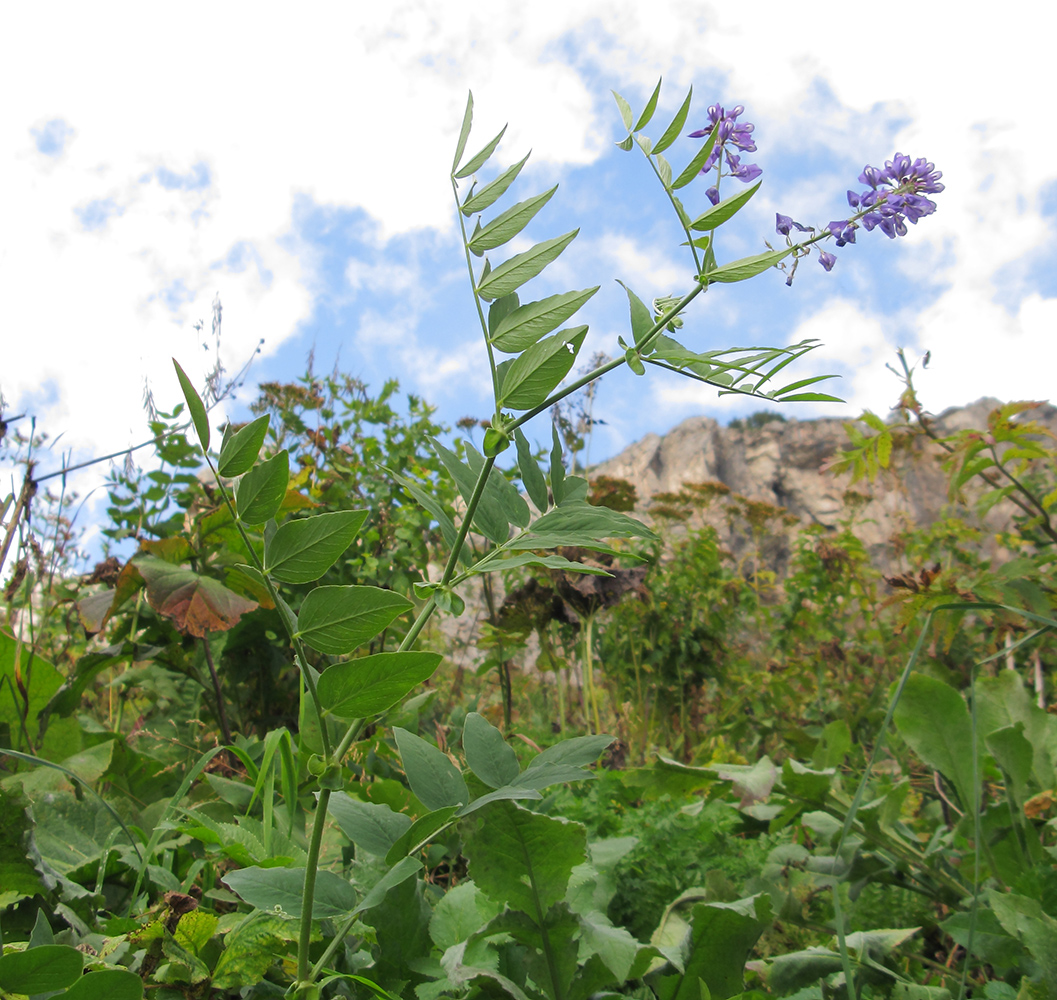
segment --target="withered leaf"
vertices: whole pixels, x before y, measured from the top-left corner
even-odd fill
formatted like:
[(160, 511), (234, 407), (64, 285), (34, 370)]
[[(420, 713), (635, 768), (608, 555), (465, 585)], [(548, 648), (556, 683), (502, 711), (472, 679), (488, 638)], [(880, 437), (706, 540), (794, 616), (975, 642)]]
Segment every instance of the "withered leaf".
[(243, 614), (256, 608), (258, 603), (242, 597), (215, 580), (202, 576), (187, 568), (175, 566), (151, 556), (136, 558), (136, 566), (147, 582), (147, 601), (156, 611), (172, 619), (178, 630), (203, 638), (207, 632), (225, 631), (234, 627)]

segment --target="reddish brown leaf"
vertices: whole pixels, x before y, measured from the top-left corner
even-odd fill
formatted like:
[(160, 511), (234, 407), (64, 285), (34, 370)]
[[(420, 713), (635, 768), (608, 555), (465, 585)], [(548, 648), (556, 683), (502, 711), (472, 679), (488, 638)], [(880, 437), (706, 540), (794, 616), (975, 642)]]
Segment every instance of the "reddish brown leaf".
[(207, 632), (226, 631), (238, 623), (241, 615), (256, 608), (258, 603), (243, 598), (215, 580), (201, 576), (187, 568), (174, 566), (150, 555), (136, 559), (136, 566), (147, 582), (147, 598), (150, 605), (160, 613), (172, 619), (177, 629), (202, 638)]

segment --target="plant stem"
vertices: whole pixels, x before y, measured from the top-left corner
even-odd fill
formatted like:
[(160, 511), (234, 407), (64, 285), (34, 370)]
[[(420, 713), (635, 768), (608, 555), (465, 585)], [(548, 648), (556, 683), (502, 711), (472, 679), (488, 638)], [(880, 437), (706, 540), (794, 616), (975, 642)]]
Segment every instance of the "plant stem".
[(314, 895), (322, 838), (325, 826), (330, 795), (329, 788), (320, 788), (308, 849), (302, 900), (302, 912), (299, 931), (297, 962), (297, 976), (300, 985), (308, 985), (310, 981), (309, 957), (311, 938)]
[(230, 745), (233, 741), (228, 721), (221, 687), (211, 651), (208, 633), (201, 639), (206, 660), (211, 675), (218, 711), (218, 717), (225, 743)]

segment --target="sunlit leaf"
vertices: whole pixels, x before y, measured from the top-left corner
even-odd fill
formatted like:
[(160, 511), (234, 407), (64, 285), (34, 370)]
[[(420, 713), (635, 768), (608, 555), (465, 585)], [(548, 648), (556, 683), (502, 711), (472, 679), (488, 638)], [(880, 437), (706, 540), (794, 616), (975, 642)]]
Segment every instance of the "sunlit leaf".
[(502, 246), (523, 230), (535, 216), (553, 196), (557, 189), (557, 184), (546, 192), (518, 203), (502, 213), (473, 235), (468, 245), (470, 250), (478, 256), (488, 251)]
[(226, 436), (220, 452), (217, 469), (219, 475), (228, 478), (237, 477), (249, 471), (256, 461), (268, 430), (269, 418), (265, 413), (229, 436)]
[(768, 252), (739, 259), (709, 272), (702, 278), (709, 283), (716, 282), (732, 283), (745, 280), (753, 277), (771, 268), (791, 252), (789, 249)]
[(577, 235), (580, 230), (576, 229), (559, 237), (535, 245), (528, 250), (511, 258), (496, 268), (478, 284), (478, 292), (482, 298), (489, 300), (508, 294), (536, 276), (548, 265), (558, 257)]
[[(493, 344), (504, 352), (519, 353), (555, 329), (570, 317), (598, 291), (599, 285), (589, 289), (562, 293), (522, 305), (505, 314), (498, 322), (490, 337)], [(491, 322), (491, 310), (488, 316)]]
[(193, 385), (178, 362), (173, 357), (173, 361), (185, 400), (203, 451), (208, 450), (210, 438), (210, 430), (206, 411), (203, 403)]
[(368, 514), (367, 510), (349, 510), (325, 513), (283, 523), (265, 546), (265, 571), (277, 579), (287, 583), (308, 583), (319, 579), (346, 550), (355, 538)]
[(516, 178), (527, 161), (530, 154), (526, 154), (524, 158), (503, 172), (497, 177), (463, 202), (461, 211), (467, 216), (483, 211), (489, 207), (504, 194)]
[(677, 190), (687, 185), (700, 175), (706, 161), (713, 150), (717, 135), (718, 125), (712, 130), (701, 147), (684, 169), (672, 183), (673, 190)]
[(357, 658), (330, 666), (322, 674), (318, 683), (319, 698), (325, 710), (342, 719), (364, 718), (385, 712), (433, 674), (442, 659), (439, 653), (419, 651), (385, 652)]
[(413, 607), (412, 602), (390, 590), (365, 586), (325, 586), (314, 589), (306, 596), (298, 613), (298, 635), (310, 646), (318, 651), (334, 655), (349, 653), (363, 643), (375, 637), (400, 615)]
[(504, 126), (502, 130), (480, 151), (467, 162), (455, 175), (456, 179), (460, 179), (475, 173), (489, 159), (501, 140), (508, 126)]
[(617, 104), (621, 117), (626, 128), (631, 131), (634, 118), (633, 113), (629, 104), (621, 95), (614, 90), (611, 90)]
[(253, 467), (236, 482), (234, 489), (236, 511), (241, 521), (249, 525), (260, 525), (277, 515), (286, 497), (289, 478), (289, 458), (287, 450), (283, 450), (271, 458)]
[(721, 201), (707, 210), (691, 222), (690, 228), (696, 231), (712, 231), (734, 216), (752, 197), (759, 189), (763, 181), (759, 181), (754, 185)]
[(466, 106), (454, 157), (452, 167), (453, 174), (457, 168), (464, 152), (466, 144), (471, 130), (473, 113), (473, 101), (472, 92), (468, 92), (468, 97)]
[(687, 95), (672, 121), (653, 148), (655, 154), (661, 153), (674, 143), (678, 137), (686, 121), (690, 108), (693, 89), (691, 85)]

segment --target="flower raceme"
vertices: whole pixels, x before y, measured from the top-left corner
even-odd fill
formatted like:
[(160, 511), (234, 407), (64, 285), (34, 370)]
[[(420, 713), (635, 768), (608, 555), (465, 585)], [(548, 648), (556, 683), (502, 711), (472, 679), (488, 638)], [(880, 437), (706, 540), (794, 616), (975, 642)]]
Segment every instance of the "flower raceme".
[[(718, 126), (715, 144), (700, 173), (707, 173), (719, 165), (719, 176), (730, 176), (748, 184), (763, 174), (761, 168), (754, 164), (742, 164), (740, 155), (731, 151), (727, 146), (732, 146), (743, 152), (757, 152), (757, 147), (752, 137), (755, 126), (750, 123), (738, 123), (737, 119), (745, 110), (740, 104), (728, 112), (721, 105), (715, 104), (708, 107), (709, 125), (688, 135), (692, 138), (705, 138)], [(705, 193), (714, 206), (720, 200), (718, 184), (708, 188)], [(723, 173), (721, 158), (726, 160), (727, 171)]]
[[(858, 211), (848, 219), (831, 221), (816, 239), (832, 236), (838, 248), (855, 242), (855, 233), (860, 225), (868, 231), (878, 228), (890, 238), (906, 235), (908, 221), (912, 224), (936, 211), (936, 204), (924, 195), (943, 192), (942, 172), (935, 169), (934, 164), (924, 158), (913, 159), (898, 152), (882, 169), (867, 165), (857, 179), (861, 184), (869, 185), (869, 189), (860, 193), (849, 190), (847, 194), (849, 205)], [(815, 232), (814, 227), (800, 225), (789, 216), (776, 213), (776, 231), (789, 239), (793, 228), (800, 232)], [(835, 255), (820, 250), (819, 263), (829, 272), (836, 261)]]

